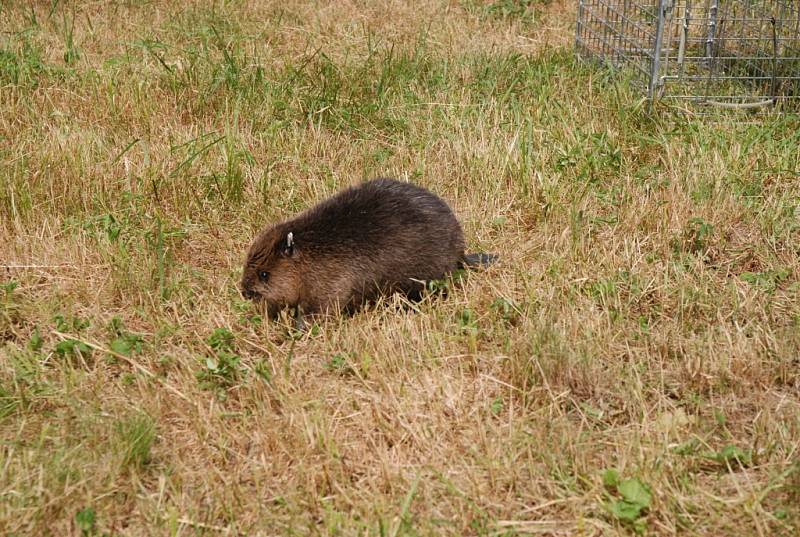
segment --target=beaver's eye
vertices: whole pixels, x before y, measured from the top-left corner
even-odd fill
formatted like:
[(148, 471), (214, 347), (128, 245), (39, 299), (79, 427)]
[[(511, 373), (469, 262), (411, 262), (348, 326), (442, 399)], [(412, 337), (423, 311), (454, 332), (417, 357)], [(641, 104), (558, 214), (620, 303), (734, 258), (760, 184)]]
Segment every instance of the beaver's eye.
[(265, 271), (260, 271), (259, 274), (259, 278), (263, 281), (267, 281), (269, 277), (269, 272)]

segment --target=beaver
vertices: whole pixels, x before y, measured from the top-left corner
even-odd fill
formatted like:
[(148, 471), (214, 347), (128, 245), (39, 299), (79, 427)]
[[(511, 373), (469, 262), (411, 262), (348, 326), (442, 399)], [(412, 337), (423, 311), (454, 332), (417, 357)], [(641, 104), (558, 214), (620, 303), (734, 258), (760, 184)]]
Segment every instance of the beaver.
[(299, 327), (304, 316), (335, 311), (351, 312), (382, 295), (401, 293), (412, 300), (420, 299), (428, 281), (441, 279), (458, 268), (489, 265), (497, 257), (490, 254), (465, 254), (465, 244), (461, 226), (447, 203), (431, 192), (419, 186), (389, 178), (377, 178), (346, 189), (293, 218), (268, 226), (257, 235), (248, 252), (241, 281), (241, 292), (244, 297), (264, 305), (269, 318), (275, 318), (283, 307), (295, 308)]

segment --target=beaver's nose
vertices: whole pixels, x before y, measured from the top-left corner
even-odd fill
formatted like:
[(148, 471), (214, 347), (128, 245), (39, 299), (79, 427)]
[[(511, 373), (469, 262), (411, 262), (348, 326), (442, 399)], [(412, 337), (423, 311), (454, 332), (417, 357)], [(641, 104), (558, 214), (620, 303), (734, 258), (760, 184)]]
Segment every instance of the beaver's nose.
[(255, 291), (250, 289), (244, 288), (246, 289), (242, 289), (242, 294), (245, 299), (253, 300), (259, 297), (259, 294)]

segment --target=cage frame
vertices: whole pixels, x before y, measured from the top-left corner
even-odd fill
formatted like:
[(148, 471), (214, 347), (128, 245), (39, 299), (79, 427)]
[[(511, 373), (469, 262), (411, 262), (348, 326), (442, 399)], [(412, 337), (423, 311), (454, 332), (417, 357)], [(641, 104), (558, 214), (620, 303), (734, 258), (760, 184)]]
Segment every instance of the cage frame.
[(594, 60), (621, 68), (632, 68), (651, 102), (667, 99), (688, 101), (725, 108), (760, 108), (769, 105), (787, 104), (792, 108), (800, 107), (800, 6), (796, 0), (578, 0), (575, 35), (576, 55), (583, 60)]

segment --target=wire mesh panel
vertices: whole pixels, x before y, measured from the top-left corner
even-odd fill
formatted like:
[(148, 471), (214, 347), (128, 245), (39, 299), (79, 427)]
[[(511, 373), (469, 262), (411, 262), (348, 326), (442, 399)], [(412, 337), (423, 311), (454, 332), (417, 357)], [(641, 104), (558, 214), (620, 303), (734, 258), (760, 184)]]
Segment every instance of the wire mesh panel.
[(798, 103), (800, 99), (800, 1), (790, 0), (579, 0), (576, 43), (579, 55), (622, 67), (629, 67), (648, 92), (648, 97), (688, 99), (725, 107), (754, 107), (772, 104)]

